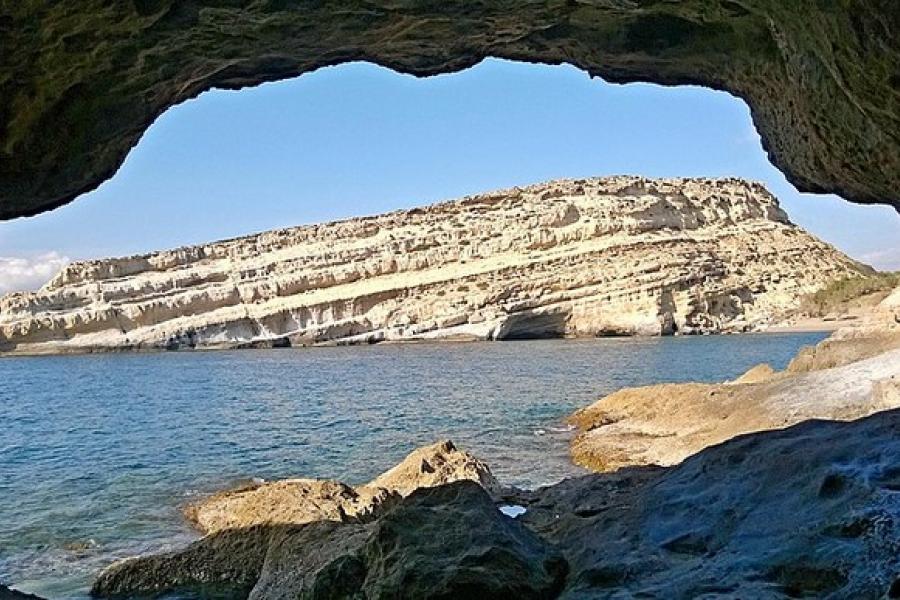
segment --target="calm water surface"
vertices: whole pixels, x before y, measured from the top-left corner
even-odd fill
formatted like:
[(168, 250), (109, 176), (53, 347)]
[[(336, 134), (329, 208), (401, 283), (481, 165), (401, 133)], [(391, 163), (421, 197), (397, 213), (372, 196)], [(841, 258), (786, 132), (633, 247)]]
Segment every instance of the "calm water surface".
[(487, 460), (502, 481), (528, 487), (549, 483), (580, 472), (567, 461), (569, 435), (561, 420), (574, 410), (619, 387), (666, 381), (715, 381), (734, 377), (761, 361), (781, 369), (802, 345), (817, 343), (825, 334), (775, 334), (678, 338), (573, 340), (240, 351), (234, 352), (137, 354), (0, 359), (0, 581), (53, 598), (84, 598), (93, 574), (116, 557), (180, 546), (194, 537), (178, 510), (192, 498), (254, 477), (269, 479), (297, 476), (337, 478), (352, 483), (364, 482), (397, 462), (415, 447), (447, 437)]

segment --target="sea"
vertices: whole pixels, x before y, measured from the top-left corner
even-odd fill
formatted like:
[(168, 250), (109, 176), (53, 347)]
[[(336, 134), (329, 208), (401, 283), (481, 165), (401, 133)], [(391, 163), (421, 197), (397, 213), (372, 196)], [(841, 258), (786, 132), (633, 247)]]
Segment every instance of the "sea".
[(345, 347), (1, 358), (0, 371), (0, 583), (50, 598), (85, 599), (95, 574), (112, 561), (130, 555), (176, 549), (198, 537), (181, 515), (183, 506), (200, 497), (247, 481), (299, 477), (334, 478), (353, 484), (363, 483), (397, 463), (414, 448), (447, 438), (486, 461), (501, 482), (531, 489), (584, 473), (569, 461), (568, 446), (573, 434), (564, 417), (621, 387), (665, 382), (730, 380), (761, 361), (782, 369), (799, 348), (822, 340), (824, 332), (739, 335), (378, 345)]

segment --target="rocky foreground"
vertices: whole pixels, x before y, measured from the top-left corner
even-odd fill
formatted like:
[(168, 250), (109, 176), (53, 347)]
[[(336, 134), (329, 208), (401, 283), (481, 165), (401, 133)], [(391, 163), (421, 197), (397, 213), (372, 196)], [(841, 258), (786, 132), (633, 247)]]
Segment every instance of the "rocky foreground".
[[(243, 526), (216, 530), (181, 552), (125, 560), (109, 567), (97, 580), (91, 593), (100, 597), (130, 597), (178, 590), (260, 600), (297, 598), (438, 599), (463, 598), (505, 599), (594, 598), (772, 598), (821, 597), (855, 599), (897, 598), (900, 583), (900, 409), (849, 422), (811, 421), (785, 429), (743, 436), (704, 450), (675, 467), (634, 467), (574, 479), (531, 492), (509, 490), (502, 500), (470, 478), (418, 490), (367, 516), (290, 521), (249, 519)], [(516, 520), (496, 510), (499, 502), (514, 502), (527, 510)]]
[(507, 339), (536, 337), (690, 333), (744, 331), (771, 322), (796, 307), (799, 298), (835, 279), (856, 275), (867, 269), (792, 224), (773, 196), (760, 185), (739, 180), (681, 179), (651, 180), (632, 176), (549, 183), (487, 194), (418, 209), (265, 233), (228, 241), (127, 258), (72, 263), (40, 291), (0, 297), (0, 353), (45, 353), (120, 350), (277, 346), (431, 339)]
[[(500, 487), (485, 464), (447, 442), (417, 450), (396, 467), (362, 487), (311, 480), (291, 480), (225, 492), (188, 508), (187, 514), (207, 535), (181, 552), (128, 559), (112, 565), (99, 576), (91, 593), (102, 598), (185, 590), (251, 599), (402, 598), (791, 598), (876, 599), (900, 597), (900, 368), (900, 289), (867, 318), (800, 355), (783, 374), (761, 365), (736, 381), (717, 385), (656, 386), (619, 391), (573, 417), (584, 428), (572, 447), (576, 459), (603, 472), (532, 491)], [(498, 509), (505, 503), (526, 509), (517, 519)]]

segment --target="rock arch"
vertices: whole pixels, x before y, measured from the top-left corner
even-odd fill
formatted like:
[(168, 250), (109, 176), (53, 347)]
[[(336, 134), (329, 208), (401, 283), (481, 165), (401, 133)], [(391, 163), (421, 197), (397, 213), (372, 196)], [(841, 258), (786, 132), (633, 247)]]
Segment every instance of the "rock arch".
[(696, 84), (729, 91), (747, 101), (771, 161), (802, 191), (837, 193), (856, 203), (885, 203), (900, 209), (900, 36), (900, 14), (894, 0), (848, 0), (839, 4), (818, 0), (498, 0), (489, 2), (466, 0), (252, 0), (74, 0), (50, 3), (30, 0), (5, 4), (0, 12), (0, 220), (35, 214), (63, 205), (112, 176), (147, 127), (167, 108), (213, 87), (236, 88), (291, 77), (328, 65), (363, 59), (418, 76), (461, 70), (489, 56), (535, 62), (570, 63), (613, 82), (649, 81), (667, 85)]

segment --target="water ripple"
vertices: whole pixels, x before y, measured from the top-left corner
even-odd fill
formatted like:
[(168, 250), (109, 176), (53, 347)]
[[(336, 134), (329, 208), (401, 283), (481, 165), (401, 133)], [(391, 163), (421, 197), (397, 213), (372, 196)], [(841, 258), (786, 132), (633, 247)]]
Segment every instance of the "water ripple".
[(489, 461), (501, 481), (533, 488), (579, 472), (568, 462), (567, 445), (571, 433), (562, 423), (563, 416), (622, 386), (656, 382), (731, 378), (763, 360), (781, 368), (801, 345), (817, 342), (820, 334), (630, 340), (557, 341), (244, 351), (238, 352), (68, 356), (0, 360), (0, 420), (5, 426), (0, 458), (0, 581), (54, 598), (84, 598), (91, 576), (112, 560), (137, 553), (170, 549), (196, 537), (181, 516), (180, 508), (193, 498), (250, 478), (333, 477), (353, 483), (366, 481), (392, 465), (415, 447), (448, 437)]

